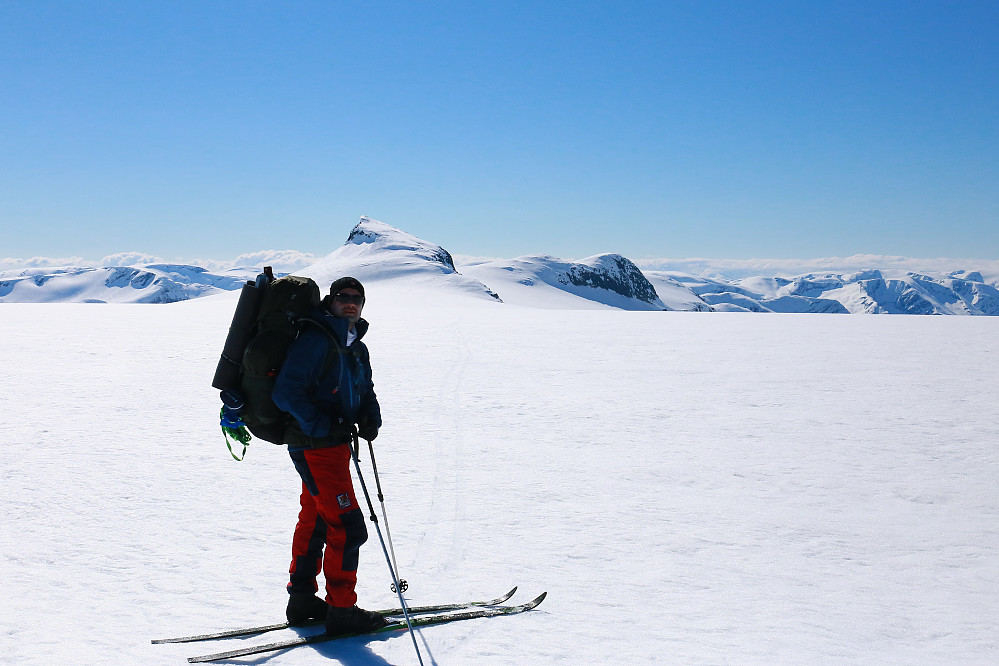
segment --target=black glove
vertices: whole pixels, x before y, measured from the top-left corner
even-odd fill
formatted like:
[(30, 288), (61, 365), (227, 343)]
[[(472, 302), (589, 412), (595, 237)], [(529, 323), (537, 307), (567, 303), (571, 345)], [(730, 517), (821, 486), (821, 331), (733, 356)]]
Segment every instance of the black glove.
[(378, 434), (378, 427), (370, 418), (362, 418), (358, 423), (358, 436), (363, 439), (370, 441), (375, 440)]
[(330, 420), (330, 428), (328, 434), (321, 439), (337, 444), (343, 443), (351, 441), (352, 435), (352, 430), (351, 425), (340, 416), (331, 415)]

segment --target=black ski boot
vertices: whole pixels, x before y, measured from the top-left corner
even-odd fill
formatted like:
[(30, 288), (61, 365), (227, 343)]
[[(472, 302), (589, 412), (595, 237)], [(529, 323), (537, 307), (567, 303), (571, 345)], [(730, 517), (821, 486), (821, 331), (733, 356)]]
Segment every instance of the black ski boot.
[(329, 606), (325, 601), (312, 594), (302, 593), (291, 593), (286, 610), (286, 618), (290, 626), (303, 626), (318, 621), (322, 621), (326, 618)]
[(366, 633), (387, 625), (387, 619), (377, 612), (360, 609), (356, 605), (349, 608), (329, 607), (326, 617), (325, 625), (327, 635), (334, 636), (347, 634)]

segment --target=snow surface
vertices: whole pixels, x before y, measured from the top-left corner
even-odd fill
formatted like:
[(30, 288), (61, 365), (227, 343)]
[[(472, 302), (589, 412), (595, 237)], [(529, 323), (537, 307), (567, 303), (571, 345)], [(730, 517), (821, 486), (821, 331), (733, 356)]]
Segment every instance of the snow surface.
[[(999, 656), (999, 465), (995, 379), (999, 374), (999, 320), (986, 317), (836, 317), (551, 310), (496, 304), (460, 290), (426, 291), (389, 281), (368, 285), (369, 346), (386, 423), (376, 446), (396, 552), (414, 604), (493, 597), (519, 584), (518, 602), (550, 592), (540, 609), (518, 616), (420, 629), (418, 640), (428, 664), (997, 663)], [(296, 519), (299, 480), (283, 448), (255, 440), (242, 463), (231, 460), (217, 426), (217, 393), (209, 386), (237, 296), (224, 294), (152, 308), (134, 305), (8, 304), (2, 310), (0, 433), (4, 432), (0, 662), (10, 664), (182, 664), (187, 656), (298, 635), (291, 630), (252, 639), (185, 645), (150, 645), (154, 638), (282, 620), (291, 533)], [(383, 634), (237, 660), (228, 663), (382, 665), (416, 663), (409, 636)], [(366, 607), (394, 607), (386, 566), (373, 532), (361, 555), (359, 602)]]

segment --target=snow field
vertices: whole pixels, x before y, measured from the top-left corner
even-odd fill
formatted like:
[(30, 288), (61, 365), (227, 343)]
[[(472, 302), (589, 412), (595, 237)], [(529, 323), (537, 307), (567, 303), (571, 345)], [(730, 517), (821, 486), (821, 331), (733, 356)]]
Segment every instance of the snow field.
[[(366, 310), (375, 381), (386, 423), (375, 445), (399, 564), (413, 604), (493, 597), (518, 584), (522, 602), (547, 589), (549, 598), (529, 614), (425, 629), (417, 635), (427, 664), (753, 663), (995, 663), (999, 630), (999, 457), (995, 448), (999, 411), (992, 388), (999, 371), (996, 319), (967, 317), (767, 315), (541, 310), (388, 286), (371, 292)], [(4, 305), (1, 313), (3, 492), (0, 663), (184, 663), (185, 657), (277, 637), (196, 645), (149, 645), (152, 638), (281, 620), (299, 482), (283, 448), (255, 440), (242, 464), (230, 459), (217, 426), (217, 396), (209, 385), (235, 301), (233, 293), (169, 305)], [(396, 635), (336, 642), (231, 662), (282, 664), (415, 664), (410, 638)], [(395, 606), (374, 530), (361, 555), (359, 596), (365, 607)]]

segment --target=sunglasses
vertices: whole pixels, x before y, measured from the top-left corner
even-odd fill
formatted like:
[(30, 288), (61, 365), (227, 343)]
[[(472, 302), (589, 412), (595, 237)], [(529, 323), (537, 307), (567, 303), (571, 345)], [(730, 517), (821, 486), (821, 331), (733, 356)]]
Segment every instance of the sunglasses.
[(338, 293), (333, 296), (336, 302), (344, 304), (352, 304), (360, 307), (364, 302), (364, 297), (361, 295), (355, 295), (342, 293)]

